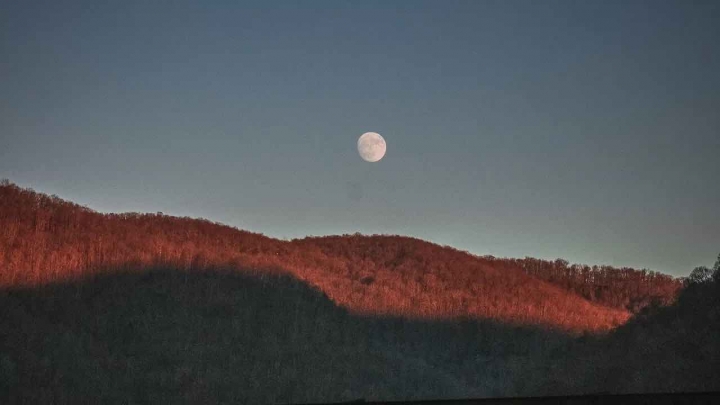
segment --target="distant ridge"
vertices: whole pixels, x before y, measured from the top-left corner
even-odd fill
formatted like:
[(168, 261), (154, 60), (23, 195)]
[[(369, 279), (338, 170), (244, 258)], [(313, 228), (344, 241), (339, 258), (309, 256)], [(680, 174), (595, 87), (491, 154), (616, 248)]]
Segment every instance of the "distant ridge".
[(415, 238), (401, 236), (375, 235), (370, 237), (357, 234), (338, 236), (310, 237), (292, 241), (301, 245), (320, 247), (326, 255), (341, 257), (352, 262), (367, 260), (382, 266), (397, 267), (407, 261), (415, 268), (434, 261), (441, 268), (452, 262), (456, 268), (459, 262), (468, 262), (479, 263), (500, 269), (515, 268), (535, 277), (579, 295), (588, 300), (609, 307), (636, 312), (653, 303), (668, 305), (673, 301), (682, 285), (682, 280), (657, 272), (607, 266), (570, 265), (567, 261), (560, 259), (553, 261), (530, 258), (518, 259), (496, 258), (492, 256), (478, 256), (446, 246), (441, 246)]
[[(557, 276), (572, 265), (542, 267), (543, 262), (528, 258), (519, 260), (479, 257), (417, 239), (399, 236), (372, 236), (352, 235), (311, 238), (283, 241), (201, 219), (182, 218), (156, 214), (101, 214), (80, 205), (20, 187), (5, 180), (0, 185), (0, 286), (38, 285), (100, 273), (109, 268), (135, 269), (164, 264), (186, 270), (201, 271), (207, 268), (254, 269), (261, 272), (289, 274), (318, 288), (337, 304), (357, 314), (378, 314), (431, 319), (466, 318), (494, 320), (517, 325), (534, 325), (574, 332), (605, 331), (625, 322), (630, 317), (629, 306), (641, 307), (651, 301), (671, 303), (681, 282), (669, 276), (626, 269), (602, 268), (607, 279), (620, 280), (614, 286), (597, 284), (598, 277), (590, 278), (596, 284), (580, 282), (575, 271), (565, 278)], [(614, 299), (609, 291), (620, 291)], [(616, 272), (622, 272), (622, 277), (611, 277)]]

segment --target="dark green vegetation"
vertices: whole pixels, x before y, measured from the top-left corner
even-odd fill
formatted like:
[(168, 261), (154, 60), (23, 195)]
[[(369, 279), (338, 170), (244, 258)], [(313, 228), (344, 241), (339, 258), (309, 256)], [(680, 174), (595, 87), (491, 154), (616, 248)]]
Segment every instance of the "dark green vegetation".
[(701, 280), (688, 283), (675, 304), (667, 307), (651, 307), (607, 336), (575, 337), (534, 327), (512, 327), (495, 322), (474, 320), (437, 321), (355, 316), (332, 303), (323, 293), (288, 276), (216, 270), (189, 272), (177, 269), (147, 269), (136, 272), (113, 272), (90, 278), (39, 287), (5, 288), (0, 294), (0, 383), (3, 403), (169, 403), (245, 402), (260, 403), (334, 401), (358, 398), (376, 399), (445, 398), (532, 395), (555, 395), (600, 392), (658, 392), (720, 389), (717, 373), (720, 367), (720, 258), (713, 273)]

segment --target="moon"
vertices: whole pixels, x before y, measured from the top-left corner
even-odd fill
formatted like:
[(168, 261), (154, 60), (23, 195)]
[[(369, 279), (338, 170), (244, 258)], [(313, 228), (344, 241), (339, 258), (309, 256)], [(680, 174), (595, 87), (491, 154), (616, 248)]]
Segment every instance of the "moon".
[(376, 162), (383, 158), (386, 152), (386, 143), (384, 139), (380, 134), (373, 132), (368, 132), (361, 135), (358, 140), (357, 146), (360, 157), (367, 162)]

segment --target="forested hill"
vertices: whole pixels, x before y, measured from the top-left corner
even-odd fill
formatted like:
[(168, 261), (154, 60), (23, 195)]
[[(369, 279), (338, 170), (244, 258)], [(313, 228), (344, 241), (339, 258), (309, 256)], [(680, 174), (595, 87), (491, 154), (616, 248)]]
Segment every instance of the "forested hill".
[(627, 268), (615, 268), (607, 265), (599, 266), (572, 264), (562, 259), (551, 261), (527, 257), (523, 259), (496, 258), (492, 256), (477, 257), (457, 250), (448, 246), (444, 247), (414, 238), (395, 236), (376, 236), (347, 235), (343, 236), (312, 237), (292, 241), (297, 245), (306, 247), (313, 246), (320, 247), (325, 255), (340, 257), (351, 262), (366, 262), (370, 266), (387, 267), (402, 270), (409, 273), (415, 269), (434, 270), (439, 273), (446, 272), (451, 267), (455, 273), (479, 264), (506, 271), (510, 269), (519, 269), (528, 274), (579, 295), (590, 301), (610, 307), (630, 311), (634, 313), (653, 303), (668, 305), (673, 301), (683, 284), (681, 279), (657, 272)]
[(119, 268), (133, 271), (160, 264), (196, 271), (211, 268), (253, 269), (268, 272), (286, 273), (322, 290), (334, 302), (356, 313), (395, 315), (425, 318), (463, 318), (490, 319), (513, 324), (540, 325), (574, 332), (607, 330), (626, 321), (630, 315), (626, 308), (639, 307), (652, 300), (671, 302), (680, 283), (670, 277), (635, 270), (603, 268), (604, 273), (618, 276), (581, 278), (576, 273), (559, 271), (557, 267), (531, 266), (533, 259), (514, 260), (479, 257), (412, 238), (396, 236), (342, 236), (283, 241), (201, 219), (181, 218), (157, 214), (102, 214), (75, 204), (3, 181), (0, 185), (0, 286), (38, 285)]
[(554, 261), (544, 260), (527, 257), (523, 259), (491, 259), (500, 263), (514, 263), (529, 274), (580, 295), (589, 300), (611, 307), (625, 309), (635, 313), (652, 304), (668, 305), (673, 302), (683, 285), (683, 280), (665, 274), (644, 269), (638, 270), (626, 267), (618, 268), (607, 266), (571, 264), (567, 260), (559, 259)]

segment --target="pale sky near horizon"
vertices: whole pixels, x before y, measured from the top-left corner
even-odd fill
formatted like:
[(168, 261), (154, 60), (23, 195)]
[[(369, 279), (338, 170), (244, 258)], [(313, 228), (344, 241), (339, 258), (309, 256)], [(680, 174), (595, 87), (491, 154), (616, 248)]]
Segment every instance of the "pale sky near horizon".
[[(268, 1), (195, 1), (154, 2), (36, 1), (7, 2), (0, 6), (0, 177), (105, 212), (137, 211), (206, 218), (277, 238), (349, 233), (409, 235), (479, 254), (506, 257), (564, 258), (572, 262), (645, 268), (685, 276), (697, 265), (712, 265), (720, 250), (720, 46), (720, 1), (447, 1)], [(358, 157), (356, 138), (368, 131), (379, 132), (387, 142), (387, 155), (378, 163), (367, 163)]]

